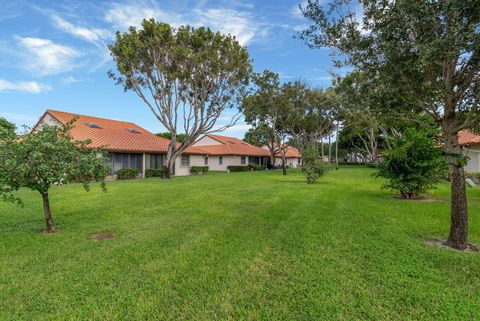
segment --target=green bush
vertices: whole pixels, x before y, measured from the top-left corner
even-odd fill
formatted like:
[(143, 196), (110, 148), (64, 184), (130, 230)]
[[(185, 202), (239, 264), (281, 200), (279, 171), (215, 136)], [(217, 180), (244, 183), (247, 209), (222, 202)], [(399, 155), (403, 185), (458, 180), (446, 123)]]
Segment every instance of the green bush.
[(138, 169), (134, 168), (124, 168), (117, 171), (117, 179), (122, 180), (128, 179), (132, 179), (136, 178), (139, 174), (140, 172)]
[(145, 170), (145, 176), (146, 178), (153, 177), (162, 177), (163, 175), (163, 169), (159, 168), (150, 168)]
[(227, 170), (230, 172), (239, 172), (248, 171), (249, 169), (249, 167), (247, 166), (229, 165), (231, 166), (227, 166)]
[(304, 164), (302, 166), (302, 171), (305, 175), (307, 179), (307, 184), (314, 184), (318, 178), (324, 175), (328, 169), (327, 165), (325, 163), (318, 159), (318, 155), (315, 150), (316, 149), (311, 148), (307, 148), (302, 151), (302, 155), (304, 160)]
[(207, 166), (191, 166), (190, 170), (191, 174), (197, 175), (200, 174), (204, 174), (208, 173), (209, 167)]
[(419, 194), (424, 193), (433, 188), (444, 177), (446, 170), (446, 162), (439, 147), (434, 135), (412, 129), (407, 129), (403, 135), (395, 139), (392, 149), (385, 152), (377, 167), (377, 171), (376, 176), (386, 178), (387, 180), (383, 187), (394, 190), (399, 191), (403, 198), (411, 199), (416, 198)]
[(249, 164), (245, 167), (247, 167), (247, 170), (256, 171), (262, 170), (266, 170), (267, 166), (258, 165), (250, 164)]

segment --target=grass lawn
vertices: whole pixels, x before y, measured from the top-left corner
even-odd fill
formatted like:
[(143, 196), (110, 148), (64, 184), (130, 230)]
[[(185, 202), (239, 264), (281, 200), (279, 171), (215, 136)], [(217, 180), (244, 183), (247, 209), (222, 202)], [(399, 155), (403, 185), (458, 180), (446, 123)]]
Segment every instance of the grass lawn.
[[(106, 194), (94, 185), (89, 193), (84, 193), (80, 184), (51, 189), (51, 205), (58, 232), (52, 235), (42, 233), (44, 225), (40, 194), (22, 190), (26, 206), (22, 208), (0, 202), (0, 320), (337, 320), (472, 320), (480, 318), (480, 253), (464, 253), (427, 246), (425, 240), (446, 238), (449, 226), (448, 185), (441, 185), (427, 201), (408, 201), (392, 198), (392, 193), (380, 189), (382, 181), (371, 178), (371, 169), (350, 167), (330, 172), (315, 185), (306, 185), (300, 172), (291, 172), (285, 178), (280, 172), (216, 173), (200, 176), (175, 178), (169, 181), (155, 179), (110, 182)], [(480, 190), (469, 189), (470, 220), (470, 242), (480, 243)], [(88, 238), (99, 232), (114, 232), (114, 239), (95, 241)]]

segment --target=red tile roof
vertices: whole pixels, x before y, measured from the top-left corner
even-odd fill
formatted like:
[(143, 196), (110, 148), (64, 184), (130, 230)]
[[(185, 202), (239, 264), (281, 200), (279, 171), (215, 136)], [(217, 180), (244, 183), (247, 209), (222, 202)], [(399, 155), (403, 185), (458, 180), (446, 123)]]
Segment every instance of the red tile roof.
[[(302, 156), (298, 148), (291, 146), (288, 145), (287, 147), (286, 156), (288, 158), (301, 158)], [(277, 157), (281, 157), (281, 156), (280, 152), (277, 152), (275, 156)], [(267, 145), (264, 145), (262, 148), (269, 150)], [(286, 145), (281, 145), (284, 146)]]
[(215, 145), (197, 146), (194, 145), (194, 147), (207, 153), (211, 155), (233, 155), (256, 156), (260, 156), (269, 157), (269, 152), (261, 148), (247, 143), (237, 138), (217, 135), (209, 134), (204, 136), (206, 136), (217, 141), (222, 144)]
[(480, 135), (473, 134), (473, 133), (467, 130), (463, 130), (458, 133), (458, 141), (459, 145), (473, 145), (480, 144)]
[[(76, 114), (52, 110), (47, 110), (41, 120), (48, 114), (61, 123), (65, 124), (77, 115), (78, 119), (74, 123), (71, 132), (74, 139), (79, 140), (85, 140), (89, 139), (92, 141), (91, 148), (103, 148), (108, 151), (115, 152), (166, 153), (170, 140), (155, 135), (134, 123)], [(190, 148), (185, 153), (201, 154), (202, 152), (194, 148)], [(102, 128), (93, 128), (92, 124), (97, 125)]]

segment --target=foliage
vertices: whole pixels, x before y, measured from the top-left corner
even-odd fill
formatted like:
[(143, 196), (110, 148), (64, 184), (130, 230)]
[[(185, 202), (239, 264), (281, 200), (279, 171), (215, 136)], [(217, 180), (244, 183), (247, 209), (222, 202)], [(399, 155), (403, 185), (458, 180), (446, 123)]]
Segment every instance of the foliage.
[(247, 166), (248, 170), (258, 171), (262, 170), (266, 170), (267, 166), (261, 165), (248, 164)]
[[(239, 44), (234, 36), (221, 34), (204, 27), (181, 26), (176, 29), (165, 23), (161, 23), (151, 20), (143, 20), (141, 30), (131, 26), (126, 33), (117, 32), (115, 42), (109, 48), (119, 73), (109, 72), (109, 76), (126, 91), (131, 90), (137, 94), (171, 135), (164, 171), (164, 177), (169, 178), (175, 161), (187, 147), (203, 134), (215, 131), (221, 131), (233, 125), (239, 116), (234, 116), (229, 123), (216, 129), (215, 123), (225, 109), (238, 105), (243, 96), (251, 71), (251, 65), (247, 49)], [(179, 130), (179, 124), (183, 124), (184, 140), (177, 145), (177, 137)]]
[(12, 123), (3, 118), (0, 117), (0, 141), (11, 139), (14, 137), (15, 137), (16, 126)]
[(226, 167), (229, 172), (239, 172), (248, 171), (249, 169), (249, 167), (248, 166), (238, 165), (230, 165)]
[(55, 229), (51, 216), (48, 191), (54, 185), (62, 185), (74, 182), (81, 182), (85, 190), (89, 191), (89, 184), (93, 181), (102, 181), (101, 185), (105, 192), (104, 179), (109, 172), (110, 166), (104, 153), (99, 150), (87, 148), (91, 141), (74, 141), (70, 134), (71, 124), (77, 119), (73, 118), (65, 127), (60, 127), (43, 125), (41, 129), (25, 134), (19, 139), (14, 138), (0, 141), (0, 195), (4, 200), (22, 204), (22, 199), (13, 193), (23, 187), (38, 191), (42, 196), (44, 203), (45, 218), (47, 222), (47, 231), (52, 233)]
[(162, 177), (163, 175), (163, 169), (159, 168), (149, 168), (145, 170), (145, 176), (146, 178), (153, 177)]
[(307, 184), (314, 184), (317, 180), (317, 179), (325, 174), (327, 170), (327, 166), (322, 161), (318, 159), (318, 153), (312, 148), (306, 148), (302, 150), (303, 163), (302, 171), (305, 175), (307, 179)]
[(200, 174), (204, 174), (208, 173), (209, 169), (209, 167), (207, 166), (191, 166), (190, 168), (190, 172), (193, 174), (197, 175)]
[(116, 174), (118, 180), (134, 179), (137, 178), (140, 173), (140, 171), (136, 168), (123, 168), (119, 170), (118, 170)]
[[(162, 132), (164, 133), (159, 133), (155, 134), (159, 137), (162, 137), (171, 140), (172, 138), (172, 136), (170, 132)], [(176, 140), (181, 143), (185, 140), (186, 136), (184, 133), (180, 133), (176, 135)]]
[(249, 129), (245, 134), (244, 138), (243, 140), (248, 143), (252, 145), (260, 147), (265, 145), (269, 146), (271, 143), (270, 130), (267, 126), (263, 125), (259, 125)]
[(408, 199), (416, 198), (419, 194), (424, 193), (433, 188), (445, 176), (446, 164), (444, 156), (438, 146), (438, 142), (432, 136), (422, 132), (415, 131), (414, 129), (407, 129), (404, 134), (395, 140), (393, 149), (387, 151), (378, 165), (376, 176), (386, 178), (387, 182), (383, 187), (395, 190), (400, 192), (401, 196)]
[(373, 81), (381, 99), (384, 112), (394, 117), (408, 117), (420, 113), (428, 113), (436, 127), (441, 125), (444, 150), (448, 160), (452, 189), (450, 231), (447, 244), (458, 249), (466, 249), (468, 232), (468, 210), (463, 167), (464, 159), (457, 157), (461, 152), (457, 134), (461, 129), (476, 129), (480, 121), (479, 105), (480, 101), (479, 89), (480, 77), (479, 51), (480, 35), (480, 0), (423, 1), (411, 0), (400, 1), (366, 0), (360, 2), (362, 15), (361, 20), (352, 8), (350, 0), (333, 0), (324, 6), (317, 0), (308, 2), (302, 9), (304, 16), (311, 21), (311, 26), (299, 34), (311, 47), (321, 48), (328, 47), (335, 50), (335, 61), (340, 65), (347, 63), (368, 74)]

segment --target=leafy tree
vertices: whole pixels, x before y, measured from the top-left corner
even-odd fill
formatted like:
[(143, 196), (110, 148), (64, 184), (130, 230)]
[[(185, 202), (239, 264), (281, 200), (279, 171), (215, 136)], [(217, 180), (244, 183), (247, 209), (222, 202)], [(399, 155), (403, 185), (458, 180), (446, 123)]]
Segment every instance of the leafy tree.
[(377, 168), (377, 176), (386, 178), (388, 181), (383, 187), (399, 191), (402, 197), (408, 199), (415, 199), (419, 194), (424, 193), (433, 188), (445, 176), (446, 168), (446, 163), (441, 150), (438, 146), (438, 140), (432, 135), (413, 129), (407, 129), (403, 134), (395, 139), (393, 148), (385, 153)]
[(270, 137), (269, 135), (270, 131), (268, 127), (264, 126), (259, 126), (251, 128), (245, 133), (244, 139), (243, 140), (248, 143), (259, 147), (267, 145), (268, 146), (271, 141), (270, 142)]
[(0, 117), (0, 141), (3, 140), (11, 138), (15, 136), (16, 126), (12, 123), (3, 118)]
[(317, 151), (313, 148), (309, 147), (311, 148), (306, 148), (302, 150), (302, 156), (304, 163), (302, 167), (302, 171), (303, 171), (307, 179), (307, 184), (313, 184), (317, 181), (319, 177), (323, 176), (327, 172), (327, 168), (324, 163), (324, 162), (319, 160)]
[[(247, 50), (238, 43), (233, 36), (220, 34), (203, 27), (197, 28), (182, 26), (176, 29), (165, 23), (158, 23), (152, 19), (142, 21), (142, 29), (138, 30), (132, 26), (127, 33), (117, 32), (115, 42), (108, 47), (117, 66), (118, 74), (110, 70), (109, 75), (126, 90), (131, 90), (137, 94), (171, 135), (171, 142), (168, 149), (164, 171), (164, 178), (169, 178), (175, 159), (201, 135), (226, 129), (236, 122), (238, 115), (233, 117), (230, 123), (215, 129), (216, 122), (224, 110), (238, 104), (243, 95), (251, 70), (251, 64)], [(180, 125), (184, 127), (185, 139), (177, 146), (177, 137)]]
[(69, 132), (72, 121), (66, 127), (44, 126), (39, 130), (31, 132), (18, 139), (14, 138), (0, 141), (0, 196), (6, 201), (22, 204), (22, 200), (13, 193), (23, 187), (38, 191), (42, 195), (45, 220), (48, 234), (54, 232), (55, 228), (51, 212), (49, 198), (49, 190), (52, 185), (63, 185), (72, 182), (81, 182), (87, 192), (89, 188), (89, 183), (93, 181), (102, 181), (102, 187), (105, 191), (104, 179), (108, 173), (110, 166), (105, 155), (98, 150), (88, 149), (89, 141), (74, 141)]
[[(254, 127), (259, 134), (261, 132), (262, 141), (264, 140), (271, 154), (271, 164), (273, 165), (275, 161), (275, 155), (281, 152), (285, 144), (282, 144), (282, 138), (286, 138), (287, 132), (284, 124), (288, 115), (288, 110), (282, 94), (282, 87), (279, 80), (279, 75), (270, 71), (266, 70), (261, 73), (257, 73), (252, 76), (254, 88), (243, 100), (242, 105), (242, 110), (244, 114), (246, 122)], [(281, 162), (283, 163), (284, 174), (286, 174), (285, 166), (285, 162)]]
[[(304, 16), (313, 24), (300, 35), (312, 47), (329, 47), (335, 49), (334, 58), (337, 63), (347, 63), (378, 78), (378, 84), (391, 114), (396, 115), (413, 114), (423, 112), (428, 114), (442, 129), (443, 146), (448, 160), (451, 183), (451, 226), (447, 244), (458, 249), (468, 248), (468, 217), (464, 170), (463, 166), (465, 162), (458, 141), (458, 132), (463, 129), (469, 129), (479, 124), (480, 74), (480, 0), (446, 0), (430, 1), (406, 0), (402, 1), (364, 0), (360, 2), (363, 8), (363, 19), (359, 20), (349, 5), (351, 1), (333, 0), (326, 9), (320, 1), (310, 1), (302, 10)], [(388, 97), (403, 103), (392, 106), (388, 103)]]
[[(158, 137), (162, 137), (171, 140), (172, 136), (170, 132), (165, 132), (161, 133), (158, 133), (156, 134)], [(184, 133), (180, 133), (176, 135), (176, 138), (177, 142), (181, 143), (185, 140), (186, 136)]]

